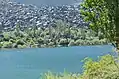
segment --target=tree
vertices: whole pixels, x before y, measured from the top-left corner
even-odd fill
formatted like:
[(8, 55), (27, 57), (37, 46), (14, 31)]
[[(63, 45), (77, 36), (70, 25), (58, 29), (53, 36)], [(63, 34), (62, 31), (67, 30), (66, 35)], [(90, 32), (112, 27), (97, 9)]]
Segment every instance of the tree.
[(116, 42), (116, 48), (119, 49), (119, 1), (117, 0), (83, 0), (85, 1), (81, 4), (82, 6), (81, 13), (83, 16), (85, 21), (89, 23), (90, 28), (96, 31), (98, 35), (99, 32), (102, 32), (104, 34), (105, 38), (106, 38), (111, 42)]
[(33, 35), (36, 39), (37, 38), (36, 31), (37, 29), (38, 31), (38, 28), (35, 24), (32, 29), (33, 29)]
[(20, 31), (21, 31), (19, 22), (17, 25), (16, 23), (15, 32), (16, 36), (20, 36)]

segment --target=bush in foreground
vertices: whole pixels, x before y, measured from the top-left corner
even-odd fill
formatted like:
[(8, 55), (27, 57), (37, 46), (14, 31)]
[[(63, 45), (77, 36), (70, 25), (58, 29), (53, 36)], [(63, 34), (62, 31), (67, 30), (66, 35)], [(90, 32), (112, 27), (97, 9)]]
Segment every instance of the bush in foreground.
[(115, 60), (111, 55), (105, 55), (107, 56), (103, 56), (98, 59), (98, 61), (94, 61), (91, 59), (85, 59), (84, 70), (83, 74), (81, 78), (82, 79), (119, 79), (119, 66)]
[(115, 58), (110, 55), (104, 55), (106, 56), (99, 57), (97, 61), (92, 60), (92, 59), (87, 58), (83, 61), (85, 62), (84, 66), (84, 70), (82, 74), (81, 75), (77, 74), (65, 73), (64, 74), (59, 76), (60, 75), (54, 75), (53, 73), (49, 72), (44, 74), (41, 79), (119, 79), (119, 66), (115, 60)]

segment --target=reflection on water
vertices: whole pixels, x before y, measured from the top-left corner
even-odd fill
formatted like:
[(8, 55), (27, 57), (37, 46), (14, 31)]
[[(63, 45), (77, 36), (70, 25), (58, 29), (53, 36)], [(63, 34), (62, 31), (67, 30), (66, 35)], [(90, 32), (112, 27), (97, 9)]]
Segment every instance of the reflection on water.
[(47, 72), (49, 70), (55, 72), (63, 72), (64, 70), (65, 69), (71, 72), (81, 72), (82, 68), (81, 68), (83, 63), (81, 62), (80, 61), (84, 59), (86, 57), (90, 57), (94, 59), (96, 59), (98, 55), (99, 56), (106, 54), (113, 51), (111, 46), (106, 46), (106, 45), (104, 46), (85, 46), (75, 47), (71, 47), (65, 48), (67, 47), (61, 48), (45, 48), (27, 49), (21, 49), (15, 50), (17, 49), (9, 50), (1, 50), (0, 53), (0, 79), (38, 79), (38, 78), (40, 75), (40, 73)]

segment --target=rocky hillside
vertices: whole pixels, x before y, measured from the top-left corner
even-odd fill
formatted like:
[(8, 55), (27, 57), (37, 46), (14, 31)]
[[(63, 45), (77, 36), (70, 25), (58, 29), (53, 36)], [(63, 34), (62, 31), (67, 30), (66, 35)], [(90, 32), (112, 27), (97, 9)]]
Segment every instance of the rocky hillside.
[(1, 0), (0, 3), (0, 27), (1, 31), (3, 29), (9, 30), (7, 29), (12, 29), (18, 24), (21, 26), (19, 27), (35, 26), (46, 27), (50, 26), (54, 26), (57, 20), (61, 20), (65, 21), (65, 22), (70, 24), (72, 26), (76, 26), (81, 27), (86, 26), (86, 22), (85, 24), (81, 18), (80, 11), (79, 13), (80, 5), (71, 5), (55, 6), (45, 6), (39, 7), (39, 8), (35, 6), (30, 4), (30, 5), (21, 4), (19, 3), (7, 1), (3, 0), (3, 1)]

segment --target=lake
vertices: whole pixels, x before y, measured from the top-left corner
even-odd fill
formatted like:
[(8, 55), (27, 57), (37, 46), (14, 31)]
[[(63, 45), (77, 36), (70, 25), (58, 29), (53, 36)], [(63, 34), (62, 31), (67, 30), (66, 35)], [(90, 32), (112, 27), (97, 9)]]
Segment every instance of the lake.
[(73, 47), (51, 48), (38, 48), (24, 49), (20, 49), (4, 50), (0, 50), (0, 79), (39, 79), (40, 74), (48, 71), (49, 70), (53, 72), (63, 72), (64, 70), (64, 69), (70, 72), (81, 72), (82, 70), (82, 62), (79, 61), (83, 60), (86, 57), (90, 57), (94, 59), (97, 59), (98, 56), (100, 56), (110, 53), (108, 52), (112, 52), (112, 46), (105, 45), (103, 46), (83, 46)]
[(66, 5), (76, 3), (81, 1), (83, 0), (11, 0), (14, 1), (19, 2), (25, 4), (33, 4), (38, 6), (41, 5)]

